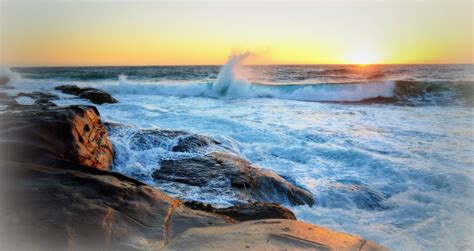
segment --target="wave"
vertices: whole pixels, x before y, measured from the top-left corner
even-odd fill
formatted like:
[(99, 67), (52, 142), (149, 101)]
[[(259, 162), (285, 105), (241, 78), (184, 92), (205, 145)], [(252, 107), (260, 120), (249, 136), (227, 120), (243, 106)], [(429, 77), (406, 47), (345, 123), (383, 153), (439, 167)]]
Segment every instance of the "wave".
[(216, 87), (215, 83), (142, 83), (129, 81), (122, 77), (120, 83), (110, 84), (101, 84), (96, 86), (114, 94), (130, 94), (193, 97), (202, 97), (226, 99), (269, 98), (321, 102), (351, 102), (402, 103), (413, 102), (444, 103), (456, 101), (467, 101), (474, 104), (474, 82), (432, 82), (398, 81), (369, 82), (353, 83), (338, 83), (295, 85), (266, 85), (251, 83), (242, 79), (230, 81), (223, 85)]
[[(82, 87), (93, 87), (102, 89), (115, 95), (129, 94), (192, 97), (201, 97), (225, 99), (269, 98), (321, 102), (340, 102), (381, 103), (412, 104), (474, 104), (474, 81), (428, 81), (380, 80), (384, 75), (380, 73), (366, 80), (343, 81), (339, 79), (331, 82), (317, 82), (307, 81), (296, 84), (283, 84), (288, 81), (277, 82), (265, 81), (266, 84), (252, 82), (245, 78), (245, 72), (241, 66), (250, 55), (249, 53), (231, 56), (226, 64), (221, 67), (214, 82), (210, 77), (190, 80), (184, 79), (173, 81), (173, 79), (161, 79), (157, 81), (148, 79), (144, 80), (137, 79), (137, 72), (128, 69), (121, 74), (117, 71), (129, 68), (112, 68), (112, 73), (116, 74), (114, 79), (99, 81), (76, 81), (72, 83)], [(17, 87), (26, 86), (50, 88), (65, 83), (56, 79), (33, 80), (28, 78), (22, 79), (19, 73), (8, 71), (9, 75), (14, 75), (23, 81), (18, 81)], [(288, 69), (282, 68), (282, 79), (289, 76), (284, 73), (300, 70), (313, 71), (314, 69), (308, 68)], [(193, 67), (182, 69), (178, 67), (165, 67), (167, 71), (175, 72), (190, 71)], [(335, 68), (323, 70), (343, 73), (344, 68)], [(198, 67), (199, 74), (206, 75), (208, 69)], [(53, 71), (74, 71), (76, 68), (66, 69), (59, 68)], [(156, 68), (137, 68), (142, 73)], [(108, 71), (105, 69), (93, 69), (97, 71)], [(40, 72), (45, 69), (35, 69)]]
[(226, 99), (245, 98), (272, 98), (304, 101), (327, 102), (359, 102), (382, 103), (404, 103), (408, 102), (425, 103), (447, 103), (463, 99), (474, 104), (474, 82), (470, 81), (452, 82), (388, 81), (377, 81), (342, 83), (334, 83), (294, 85), (273, 85), (252, 83), (246, 79), (240, 71), (240, 67), (250, 54), (246, 53), (230, 57), (227, 62), (220, 70), (216, 81), (207, 83), (166, 83), (160, 82), (150, 83), (130, 82), (125, 75), (119, 75), (119, 84), (108, 84), (97, 86), (115, 94), (132, 94), (178, 96), (197, 96)]

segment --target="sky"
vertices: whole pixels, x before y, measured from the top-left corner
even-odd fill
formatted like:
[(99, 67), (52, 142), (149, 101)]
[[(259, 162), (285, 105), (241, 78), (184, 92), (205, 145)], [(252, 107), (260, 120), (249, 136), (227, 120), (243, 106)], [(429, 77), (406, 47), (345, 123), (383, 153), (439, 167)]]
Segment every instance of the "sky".
[(248, 64), (400, 64), (473, 63), (473, 16), (474, 10), (472, 1), (417, 1), (341, 1), (331, 2), (317, 1), (296, 2), (292, 1), (236, 2), (177, 1), (173, 2), (155, 1), (18, 1), (0, 0), (0, 63), (13, 66), (85, 66), (114, 65), (221, 65), (232, 54), (249, 51), (253, 54)]

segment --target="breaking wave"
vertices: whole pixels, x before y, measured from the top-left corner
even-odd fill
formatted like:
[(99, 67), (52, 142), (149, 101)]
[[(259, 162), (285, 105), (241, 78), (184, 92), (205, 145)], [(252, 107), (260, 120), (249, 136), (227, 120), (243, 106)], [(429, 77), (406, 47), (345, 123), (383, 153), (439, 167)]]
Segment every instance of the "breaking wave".
[[(198, 96), (227, 99), (246, 98), (272, 98), (304, 101), (327, 102), (380, 102), (384, 103), (399, 102), (440, 102), (466, 101), (471, 102), (474, 98), (474, 85), (473, 81), (453, 82), (386, 81), (375, 81), (365, 82), (286, 85), (278, 85), (251, 83), (241, 72), (240, 67), (250, 54), (245, 53), (230, 57), (226, 64), (222, 66), (215, 81), (204, 83), (174, 83), (129, 81), (125, 75), (120, 75), (118, 84), (109, 84), (96, 86), (112, 93), (121, 94), (133, 94), (194, 97)], [(339, 71), (342, 69), (333, 69), (330, 71)]]

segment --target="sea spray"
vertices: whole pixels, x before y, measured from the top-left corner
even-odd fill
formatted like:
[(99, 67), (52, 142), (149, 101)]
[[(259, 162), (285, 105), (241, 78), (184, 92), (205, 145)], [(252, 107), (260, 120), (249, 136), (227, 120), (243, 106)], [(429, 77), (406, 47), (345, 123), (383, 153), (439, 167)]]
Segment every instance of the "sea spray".
[(121, 74), (118, 76), (119, 83), (121, 84), (125, 84), (129, 83), (128, 80), (127, 75)]
[(4, 66), (0, 66), (0, 79), (3, 79), (8, 80), (12, 82), (21, 80), (22, 79), (20, 74), (12, 71), (11, 70), (9, 67)]
[(243, 77), (239, 76), (238, 69), (241, 65), (251, 54), (250, 52), (246, 52), (238, 55), (231, 56), (224, 66), (223, 65), (219, 72), (217, 79), (212, 86), (212, 91), (216, 94), (221, 96), (225, 96), (229, 93), (238, 96), (240, 89), (247, 89), (250, 85), (249, 81)]

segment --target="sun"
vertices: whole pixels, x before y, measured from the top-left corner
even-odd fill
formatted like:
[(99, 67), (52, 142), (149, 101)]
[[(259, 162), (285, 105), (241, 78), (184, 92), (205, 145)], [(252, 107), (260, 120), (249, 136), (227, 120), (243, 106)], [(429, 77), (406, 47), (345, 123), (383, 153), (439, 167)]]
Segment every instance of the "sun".
[(365, 48), (363, 49), (359, 49), (352, 52), (349, 57), (349, 62), (352, 64), (363, 65), (372, 64), (376, 63), (376, 62), (378, 58), (377, 54), (372, 50)]

